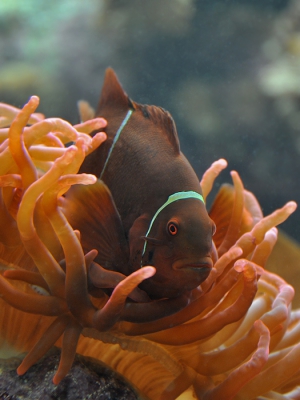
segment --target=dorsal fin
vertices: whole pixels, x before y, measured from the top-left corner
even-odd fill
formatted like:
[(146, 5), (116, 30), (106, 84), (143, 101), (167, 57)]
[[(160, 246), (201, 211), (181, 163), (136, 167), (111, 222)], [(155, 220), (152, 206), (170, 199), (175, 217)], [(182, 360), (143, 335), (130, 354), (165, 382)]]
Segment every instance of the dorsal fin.
[(104, 82), (99, 102), (96, 113), (96, 115), (100, 115), (102, 110), (107, 106), (113, 110), (120, 110), (125, 111), (131, 108), (142, 113), (143, 117), (152, 122), (155, 126), (159, 128), (162, 134), (166, 135), (168, 140), (174, 149), (176, 153), (180, 154), (180, 146), (176, 127), (174, 121), (169, 112), (160, 107), (155, 106), (143, 105), (131, 101), (118, 80), (117, 76), (112, 68), (107, 68), (105, 75)]
[(117, 76), (112, 68), (107, 68), (105, 73), (105, 77), (96, 113), (97, 116), (104, 107), (112, 106), (112, 109), (127, 110), (133, 107), (132, 103), (123, 89), (117, 77)]
[(177, 132), (176, 126), (174, 120), (169, 112), (162, 108), (157, 106), (143, 105), (133, 102), (133, 105), (136, 110), (140, 110), (145, 118), (149, 119), (154, 124), (159, 128), (160, 128), (162, 133), (166, 135), (169, 141), (175, 150), (179, 155), (180, 151), (180, 145)]

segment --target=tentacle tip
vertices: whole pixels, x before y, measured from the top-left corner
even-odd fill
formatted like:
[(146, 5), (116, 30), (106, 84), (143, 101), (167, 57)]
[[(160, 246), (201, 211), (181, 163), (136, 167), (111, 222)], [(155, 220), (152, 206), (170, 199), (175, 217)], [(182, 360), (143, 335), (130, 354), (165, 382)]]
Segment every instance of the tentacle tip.
[(236, 258), (242, 255), (243, 253), (243, 249), (241, 247), (237, 246), (234, 248), (234, 257), (236, 257)]
[(226, 159), (222, 158), (218, 160), (217, 163), (221, 166), (225, 168), (227, 167), (228, 163)]
[(93, 261), (94, 259), (98, 254), (98, 250), (97, 249), (94, 249), (90, 250), (87, 254), (86, 252), (85, 257), (90, 257)]
[(141, 269), (143, 270), (144, 279), (146, 279), (152, 277), (156, 272), (156, 268), (152, 266), (145, 266)]
[(32, 105), (39, 105), (40, 99), (37, 95), (34, 95), (30, 97), (28, 103), (30, 103)]
[(21, 376), (25, 374), (26, 373), (28, 369), (23, 367), (22, 364), (21, 364), (17, 369), (16, 371), (19, 376)]
[(277, 227), (273, 227), (267, 231), (265, 236), (268, 237), (272, 237), (270, 236), (277, 238), (278, 234), (278, 229)]
[(65, 376), (66, 375), (62, 375), (57, 372), (54, 376), (52, 380), (52, 381), (54, 385), (58, 385)]
[(230, 175), (233, 176), (231, 177), (238, 176), (238, 172), (234, 170), (230, 171)]
[(103, 140), (103, 141), (107, 139), (107, 134), (104, 132), (99, 132), (97, 137), (102, 140)]
[[(93, 138), (93, 142), (97, 144), (98, 145), (99, 145), (104, 142), (107, 138), (107, 136), (105, 132), (98, 132)], [(102, 126), (99, 128), (103, 128), (103, 126)]]
[(294, 201), (290, 201), (286, 204), (285, 208), (286, 207), (289, 213), (293, 213), (296, 209), (297, 207), (297, 203)]
[(263, 327), (265, 326), (262, 320), (259, 319), (255, 321), (253, 325), (255, 329), (255, 330), (260, 331), (262, 328)]
[(100, 120), (101, 120), (103, 125), (106, 126), (107, 126), (107, 120), (105, 118), (101, 117), (97, 118)]
[(95, 184), (97, 180), (97, 177), (96, 176), (92, 174), (87, 174), (83, 173), (81, 174), (84, 179), (84, 184), (88, 185), (91, 184)]
[(95, 129), (99, 129), (103, 128), (107, 126), (107, 121), (103, 118), (99, 117), (94, 119), (94, 123)]
[(254, 281), (252, 280), (256, 279), (256, 269), (250, 264), (248, 260), (244, 259), (240, 259), (235, 263), (234, 268), (235, 270), (240, 273), (243, 272), (244, 278), (244, 279), (248, 281)]
[(255, 268), (248, 264), (247, 264), (244, 269), (244, 278), (248, 281), (254, 281), (256, 278), (257, 277), (256, 270)]
[(245, 259), (239, 259), (235, 262), (234, 267), (234, 269), (238, 272), (240, 273), (244, 271), (244, 269), (246, 261)]
[(243, 266), (241, 265), (235, 265), (234, 268), (238, 273), (241, 273), (243, 270)]

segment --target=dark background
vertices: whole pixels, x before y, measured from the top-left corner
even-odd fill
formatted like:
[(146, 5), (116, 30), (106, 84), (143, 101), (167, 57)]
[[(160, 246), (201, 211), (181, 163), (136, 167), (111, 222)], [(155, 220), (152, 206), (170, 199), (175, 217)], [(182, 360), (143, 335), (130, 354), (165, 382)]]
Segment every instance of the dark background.
[[(207, 167), (218, 158), (227, 158), (230, 167), (219, 177), (218, 184), (230, 180), (229, 170), (235, 169), (239, 172), (247, 189), (253, 191), (267, 214), (292, 199), (300, 202), (300, 9), (300, 1), (276, 0), (209, 0), (205, 1), (189, 0), (85, 0), (53, 0), (47, 3), (36, 0), (12, 0), (0, 2), (0, 100), (18, 106), (24, 104), (30, 95), (36, 94), (41, 97), (40, 111), (47, 116), (63, 117), (73, 123), (78, 121), (76, 101), (83, 98), (96, 105), (101, 87), (105, 68), (110, 65), (115, 69), (127, 93), (137, 102), (159, 105), (169, 110), (176, 121), (182, 148), (200, 177)], [(283, 229), (300, 242), (300, 211), (296, 213), (283, 225)]]

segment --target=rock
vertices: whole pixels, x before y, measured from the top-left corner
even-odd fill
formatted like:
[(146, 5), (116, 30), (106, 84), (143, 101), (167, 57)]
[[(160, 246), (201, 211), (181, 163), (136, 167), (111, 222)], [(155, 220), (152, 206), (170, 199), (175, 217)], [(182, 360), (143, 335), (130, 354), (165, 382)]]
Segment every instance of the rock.
[(142, 398), (137, 392), (124, 378), (100, 362), (95, 360), (77, 355), (74, 362), (70, 373), (63, 379), (59, 385), (53, 385), (52, 379), (58, 366), (60, 354), (59, 349), (53, 349), (39, 362), (33, 366), (22, 376), (17, 376), (16, 369), (20, 363), (20, 358), (13, 358), (4, 360), (0, 360), (0, 400), (41, 400), (39, 399), (48, 400), (80, 400), (84, 399), (95, 400), (142, 400)]

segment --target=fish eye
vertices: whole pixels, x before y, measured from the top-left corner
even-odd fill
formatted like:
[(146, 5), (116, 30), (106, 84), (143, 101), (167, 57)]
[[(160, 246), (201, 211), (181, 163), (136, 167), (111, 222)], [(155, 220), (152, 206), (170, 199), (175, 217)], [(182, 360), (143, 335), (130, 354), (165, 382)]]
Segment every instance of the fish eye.
[(178, 232), (178, 224), (175, 222), (174, 221), (170, 221), (167, 226), (167, 230), (170, 235), (175, 236)]

